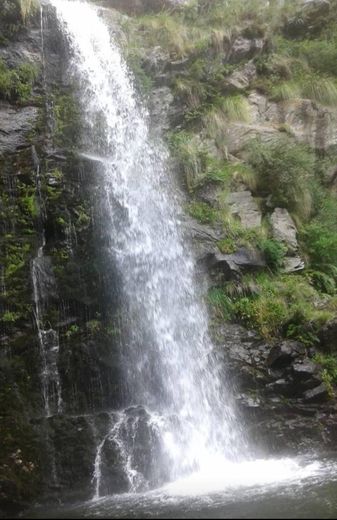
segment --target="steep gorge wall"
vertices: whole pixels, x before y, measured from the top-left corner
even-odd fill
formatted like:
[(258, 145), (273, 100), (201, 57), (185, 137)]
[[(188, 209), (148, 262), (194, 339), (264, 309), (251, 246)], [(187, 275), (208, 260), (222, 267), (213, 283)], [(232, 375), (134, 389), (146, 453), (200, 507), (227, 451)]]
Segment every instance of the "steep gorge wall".
[[(49, 8), (45, 8), (43, 17), (44, 33), (44, 50), (41, 37), (41, 18), (38, 10), (27, 25), (14, 32), (0, 48), (0, 57), (7, 68), (14, 70), (28, 62), (39, 71), (29, 99), (0, 99), (1, 232), (1, 435), (3, 442), (1, 453), (1, 501), (4, 507), (16, 509), (44, 493), (70, 491), (75, 487), (86, 497), (90, 490), (95, 450), (100, 424), (94, 430), (86, 415), (117, 407), (122, 402), (119, 372), (119, 355), (118, 284), (108, 249), (109, 245), (104, 226), (104, 205), (101, 199), (101, 182), (99, 170), (92, 162), (79, 156), (77, 147), (80, 121), (73, 88), (67, 77), (66, 45), (58, 31), (56, 20)], [(51, 357), (54, 338), (58, 339), (57, 367), (61, 386), (62, 414), (47, 418), (43, 394), (43, 360), (36, 319), (37, 310), (34, 298), (33, 267), (44, 239), (43, 257), (39, 259), (37, 286), (42, 313), (42, 325)], [(104, 432), (109, 419), (103, 416), (100, 421)], [(55, 387), (48, 390), (52, 399)]]

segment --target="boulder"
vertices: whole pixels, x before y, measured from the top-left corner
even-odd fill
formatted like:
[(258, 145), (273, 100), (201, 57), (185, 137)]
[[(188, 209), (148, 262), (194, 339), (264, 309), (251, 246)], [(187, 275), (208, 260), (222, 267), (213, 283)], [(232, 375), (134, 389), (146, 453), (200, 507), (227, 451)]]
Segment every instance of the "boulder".
[(230, 76), (226, 78), (224, 86), (226, 91), (243, 91), (247, 89), (250, 85), (252, 81), (256, 78), (257, 74), (255, 63), (249, 62), (242, 68), (234, 71)]
[(198, 191), (198, 197), (201, 201), (211, 205), (212, 206), (217, 206), (218, 202), (219, 196), (223, 190), (220, 184), (215, 182), (211, 182), (202, 186)]
[(261, 38), (250, 39), (239, 36), (234, 41), (230, 49), (227, 59), (229, 62), (234, 64), (244, 60), (250, 59), (258, 55), (264, 50), (265, 40)]
[(271, 222), (273, 237), (286, 245), (288, 253), (292, 254), (296, 253), (298, 249), (297, 234), (297, 229), (293, 220), (288, 211), (284, 208), (276, 208), (270, 218)]
[(233, 192), (228, 195), (227, 202), (229, 206), (230, 211), (233, 216), (238, 217), (243, 227), (248, 229), (258, 227), (261, 225), (262, 215), (257, 204), (250, 191), (240, 191), (238, 192)]
[(305, 267), (305, 263), (299, 256), (296, 256), (292, 257), (285, 257), (284, 261), (283, 262), (283, 268), (284, 272), (289, 273), (296, 272), (304, 269)]
[(314, 388), (306, 391), (305, 393), (304, 391), (304, 398), (305, 402), (313, 402), (317, 403), (324, 402), (329, 399), (329, 394), (326, 385), (323, 383)]
[(225, 280), (240, 278), (242, 272), (256, 271), (264, 268), (266, 264), (264, 259), (259, 251), (252, 248), (241, 247), (234, 254), (223, 254), (219, 252), (209, 253), (204, 260), (208, 269), (215, 274), (215, 272), (224, 276)]
[(248, 123), (238, 122), (234, 122), (229, 125), (226, 133), (225, 134), (226, 144), (228, 153), (236, 156), (245, 149), (248, 143), (253, 139), (258, 138), (265, 142), (271, 142), (279, 134), (278, 130), (274, 125), (262, 123), (263, 124)]
[(314, 375), (318, 372), (318, 368), (316, 364), (308, 359), (301, 362), (294, 363), (292, 367), (293, 372), (296, 377), (302, 378), (306, 378), (310, 377)]

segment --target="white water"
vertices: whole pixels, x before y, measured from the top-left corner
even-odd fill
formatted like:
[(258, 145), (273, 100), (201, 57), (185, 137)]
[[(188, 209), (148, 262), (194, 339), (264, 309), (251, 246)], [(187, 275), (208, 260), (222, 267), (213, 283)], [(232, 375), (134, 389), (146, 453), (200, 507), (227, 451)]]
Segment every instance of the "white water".
[[(149, 426), (159, 435), (169, 481), (177, 480), (167, 488), (174, 494), (178, 491), (199, 493), (226, 488), (230, 485), (251, 485), (296, 478), (306, 472), (294, 461), (250, 461), (247, 444), (236, 417), (230, 394), (218, 372), (207, 330), (207, 310), (195, 285), (193, 256), (184, 241), (177, 218), (180, 212), (178, 192), (166, 165), (167, 153), (161, 142), (149, 138), (146, 113), (137, 100), (132, 80), (116, 43), (110, 36), (108, 29), (95, 6), (76, 0), (51, 0), (72, 52), (71, 70), (80, 87), (80, 96), (86, 130), (84, 137), (83, 153), (97, 162), (104, 173), (104, 191), (108, 214), (107, 226), (111, 244), (111, 257), (117, 265), (124, 295), (124, 328), (129, 331), (123, 348), (122, 359), (129, 405), (143, 405), (150, 417)], [(111, 438), (119, 447), (130, 482), (130, 491), (137, 491), (137, 483), (143, 480), (132, 466), (132, 443), (125, 445), (119, 432), (130, 425), (130, 418), (122, 412), (118, 420), (98, 445), (93, 476), (95, 498), (100, 497), (102, 449)]]
[(45, 298), (47, 290), (45, 283), (46, 278), (44, 254), (45, 239), (43, 234), (42, 245), (39, 247), (37, 257), (33, 259), (32, 265), (33, 296), (35, 308), (35, 320), (37, 328), (41, 359), (42, 363), (41, 377), (42, 391), (46, 418), (52, 416), (50, 415), (61, 413), (62, 407), (61, 383), (58, 369), (59, 347), (59, 337), (57, 332), (49, 327), (45, 328), (43, 319)]

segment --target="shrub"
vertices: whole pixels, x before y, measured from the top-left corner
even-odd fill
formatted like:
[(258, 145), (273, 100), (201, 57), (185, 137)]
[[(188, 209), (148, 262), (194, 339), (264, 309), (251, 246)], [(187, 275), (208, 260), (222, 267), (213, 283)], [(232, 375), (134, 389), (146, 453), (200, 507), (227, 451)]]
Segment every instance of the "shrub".
[(258, 244), (265, 257), (267, 265), (270, 269), (274, 271), (278, 271), (282, 267), (285, 255), (286, 255), (287, 249), (284, 244), (277, 240), (273, 239), (264, 239)]
[(31, 94), (32, 88), (37, 76), (37, 71), (36, 67), (30, 64), (23, 64), (17, 68), (10, 70), (0, 58), (0, 98), (13, 102), (24, 102), (28, 100)]
[(5, 323), (14, 323), (20, 319), (21, 315), (21, 314), (17, 312), (7, 311), (5, 311), (1, 319), (2, 322)]
[(295, 143), (284, 137), (269, 143), (264, 143), (260, 140), (254, 140), (250, 145), (249, 150), (248, 161), (255, 169), (257, 173), (257, 189), (261, 194), (266, 196), (271, 194), (271, 201), (275, 207), (283, 207), (303, 218), (308, 217), (311, 211), (312, 195), (310, 182), (312, 182), (314, 170), (314, 154), (307, 147)]
[(306, 250), (310, 258), (311, 265), (319, 268), (323, 270), (329, 270), (329, 266), (337, 266), (337, 233), (327, 228), (326, 225), (316, 221), (309, 224), (305, 227), (302, 236), (305, 244)]
[(337, 50), (335, 41), (329, 41), (325, 39), (314, 39), (312, 40), (305, 40), (293, 42), (290, 49), (293, 56), (296, 56), (306, 60), (311, 68), (318, 72), (331, 75), (337, 76)]
[(249, 326), (257, 330), (261, 335), (267, 339), (277, 336), (281, 330), (288, 317), (288, 310), (285, 302), (281, 298), (277, 298), (276, 295), (262, 294), (256, 298), (251, 298), (245, 297), (238, 300), (234, 305), (234, 310), (237, 316)]
[(330, 397), (334, 397), (334, 391), (333, 386), (337, 384), (337, 358), (333, 356), (329, 355), (319, 354), (315, 354), (314, 361), (321, 366), (322, 372), (321, 370), (321, 375), (322, 379), (326, 385), (329, 393)]

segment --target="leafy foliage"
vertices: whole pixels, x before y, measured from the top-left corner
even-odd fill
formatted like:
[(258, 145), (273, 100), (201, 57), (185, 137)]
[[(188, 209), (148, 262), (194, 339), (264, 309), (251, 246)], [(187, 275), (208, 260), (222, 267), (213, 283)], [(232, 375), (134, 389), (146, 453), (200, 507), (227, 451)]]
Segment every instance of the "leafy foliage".
[(267, 195), (271, 194), (271, 201), (275, 207), (283, 207), (303, 218), (310, 216), (312, 205), (311, 181), (313, 180), (315, 156), (307, 147), (295, 143), (285, 138), (281, 138), (270, 143), (264, 143), (260, 140), (256, 140), (251, 143), (248, 160), (257, 172), (257, 190), (262, 194)]
[(28, 100), (31, 94), (34, 83), (37, 77), (38, 72), (35, 66), (27, 63), (23, 64), (17, 68), (13, 69), (9, 69), (1, 59), (0, 61), (0, 98), (13, 102), (22, 103)]

